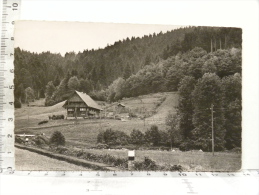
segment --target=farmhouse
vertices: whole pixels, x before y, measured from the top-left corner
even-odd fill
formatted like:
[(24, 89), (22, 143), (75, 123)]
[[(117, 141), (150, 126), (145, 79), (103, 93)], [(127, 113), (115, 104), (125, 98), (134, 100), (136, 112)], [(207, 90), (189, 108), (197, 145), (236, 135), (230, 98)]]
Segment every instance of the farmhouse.
[(67, 117), (76, 117), (74, 118), (81, 117), (87, 117), (85, 118), (92, 116), (99, 116), (101, 111), (102, 111), (101, 107), (88, 95), (84, 93), (76, 91), (74, 91), (74, 93), (68, 98), (63, 106), (63, 107), (67, 109)]

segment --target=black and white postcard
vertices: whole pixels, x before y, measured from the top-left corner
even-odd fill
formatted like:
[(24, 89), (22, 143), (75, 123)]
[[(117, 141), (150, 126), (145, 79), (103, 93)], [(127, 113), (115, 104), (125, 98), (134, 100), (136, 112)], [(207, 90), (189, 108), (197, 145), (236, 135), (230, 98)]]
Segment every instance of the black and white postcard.
[(120, 171), (235, 171), (241, 170), (242, 114), (242, 29), (230, 27), (154, 25), (101, 23), (19, 21), (15, 25), (15, 58), (14, 63), (15, 131), (15, 160), (16, 170), (77, 171), (91, 170)]

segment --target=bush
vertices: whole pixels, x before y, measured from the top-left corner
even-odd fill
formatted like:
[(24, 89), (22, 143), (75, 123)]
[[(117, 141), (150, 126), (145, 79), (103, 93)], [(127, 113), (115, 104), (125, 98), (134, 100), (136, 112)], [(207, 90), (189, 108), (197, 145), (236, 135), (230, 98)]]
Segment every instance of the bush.
[(48, 98), (46, 98), (45, 102), (45, 106), (52, 106), (56, 104), (57, 102), (52, 99)]
[(14, 107), (17, 108), (21, 108), (22, 106), (21, 102), (19, 100), (15, 99), (14, 103)]
[(64, 135), (60, 132), (59, 131), (55, 131), (52, 135), (50, 139), (50, 143), (57, 146), (61, 145), (65, 145), (65, 139)]
[(166, 146), (170, 146), (170, 134), (166, 131), (159, 130), (161, 131), (159, 131), (160, 137), (160, 145)]
[(37, 138), (33, 140), (36, 145), (39, 146), (41, 146), (46, 143), (41, 139)]
[(126, 133), (119, 131), (115, 131), (111, 129), (107, 129), (106, 131), (102, 132), (100, 132), (97, 136), (97, 142), (109, 145), (127, 145), (129, 142), (129, 137)]
[(180, 165), (174, 165), (169, 167), (171, 168), (168, 170), (173, 171), (181, 171), (179, 172), (183, 171), (183, 167)]
[(130, 142), (133, 144), (143, 144), (143, 143), (145, 140), (144, 135), (141, 131), (133, 129), (133, 130), (130, 135)]
[(49, 139), (46, 137), (39, 135), (37, 136), (36, 136), (31, 140), (38, 146), (48, 145), (49, 143)]
[(148, 129), (145, 133), (145, 138), (147, 142), (153, 144), (155, 146), (157, 146), (160, 142), (161, 137), (157, 126), (156, 125), (152, 125), (150, 129)]
[(143, 170), (147, 171), (149, 170), (153, 170), (153, 171), (158, 169), (158, 167), (155, 162), (156, 161), (154, 161), (151, 159), (147, 157), (145, 157), (144, 161), (140, 162), (134, 162), (134, 169), (139, 171)]
[(192, 148), (189, 142), (187, 141), (182, 143), (181, 143), (179, 147), (180, 150), (183, 151), (189, 151), (191, 148), (192, 150)]
[(115, 145), (115, 144), (117, 137), (116, 132), (111, 129), (107, 129), (103, 134), (103, 140), (105, 144), (111, 145)]
[(105, 143), (104, 138), (104, 132), (102, 131), (98, 133), (97, 138), (97, 143)]
[(110, 147), (106, 144), (104, 144), (98, 143), (100, 144), (96, 144), (98, 145), (94, 148), (99, 149), (106, 149)]
[(15, 143), (24, 144), (25, 140), (24, 142), (24, 139), (20, 138), (22, 137), (15, 136)]
[(58, 146), (57, 150), (56, 151), (61, 154), (65, 154), (68, 150), (67, 148), (62, 146)]

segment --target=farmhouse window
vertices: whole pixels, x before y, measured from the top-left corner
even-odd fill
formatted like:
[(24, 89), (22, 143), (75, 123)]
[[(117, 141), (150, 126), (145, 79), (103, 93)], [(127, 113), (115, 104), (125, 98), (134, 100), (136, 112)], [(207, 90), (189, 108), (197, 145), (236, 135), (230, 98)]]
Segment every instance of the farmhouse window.
[(80, 108), (80, 111), (86, 111), (86, 108)]
[(68, 111), (74, 111), (74, 109), (73, 108), (69, 108)]

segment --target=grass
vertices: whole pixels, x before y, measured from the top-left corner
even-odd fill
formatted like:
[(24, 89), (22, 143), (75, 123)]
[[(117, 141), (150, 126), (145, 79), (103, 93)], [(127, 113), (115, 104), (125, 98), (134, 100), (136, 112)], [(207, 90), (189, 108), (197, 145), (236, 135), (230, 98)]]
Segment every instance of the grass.
[(36, 153), (21, 149), (15, 148), (15, 162), (16, 170), (23, 171), (27, 170), (32, 171), (44, 171), (48, 170), (49, 171), (89, 171), (90, 169), (80, 166), (75, 165), (73, 164), (58, 160), (47, 157)]
[[(156, 124), (160, 130), (166, 130), (165, 119), (168, 111), (175, 111), (173, 107), (177, 106), (178, 98), (178, 93), (160, 93), (141, 96), (137, 98), (127, 98), (120, 101), (132, 110), (144, 106), (148, 112), (156, 109), (156, 113), (152, 116), (144, 120), (134, 119), (123, 122), (119, 120), (109, 119), (89, 119), (85, 120), (81, 119), (76, 120), (51, 120), (46, 124), (38, 125), (38, 122), (48, 119), (48, 115), (65, 113), (65, 109), (62, 108), (63, 102), (49, 107), (25, 107), (15, 110), (15, 134), (23, 133), (36, 134), (41, 133), (45, 133), (46, 136), (50, 137), (54, 131), (60, 131), (65, 136), (68, 145), (75, 147), (80, 147), (86, 149), (96, 145), (98, 133), (109, 128), (116, 130), (122, 131), (129, 135), (134, 128), (144, 132), (154, 124)], [(236, 153), (231, 153), (217, 152), (214, 157), (209, 153), (175, 152), (147, 150), (145, 151), (139, 149), (136, 153), (136, 160), (142, 161), (146, 156), (154, 160), (160, 165), (167, 164), (181, 164), (186, 170), (193, 171), (235, 171), (241, 169), (241, 155)], [(90, 150), (88, 151), (97, 154), (109, 154), (121, 157), (127, 157), (127, 150)], [(162, 103), (161, 101), (162, 97), (166, 97)], [(159, 102), (160, 101), (160, 106), (156, 107)], [(35, 102), (36, 105), (40, 105), (40, 103)]]
[[(134, 152), (136, 156), (135, 161), (143, 161), (145, 156), (155, 160), (158, 165), (169, 165), (167, 164), (176, 165), (181, 165), (185, 171), (236, 171), (241, 169), (241, 154), (236, 153), (216, 152), (214, 156), (208, 152), (171, 152), (167, 151), (147, 150), (144, 151), (138, 150)], [(85, 151), (97, 154), (109, 154), (116, 157), (127, 158), (128, 152), (127, 150), (104, 150), (90, 149)]]
[[(50, 121), (46, 124), (38, 125), (40, 121), (48, 119), (48, 115), (55, 114), (64, 114), (65, 110), (62, 108), (63, 102), (57, 104), (53, 106), (47, 107), (24, 107), (20, 109), (15, 109), (15, 133), (22, 133), (27, 132), (32, 134), (45, 133), (48, 137), (55, 131), (61, 131), (69, 141), (72, 141), (86, 143), (91, 145), (96, 144), (96, 138), (99, 132), (111, 128), (114, 130), (118, 130), (130, 134), (133, 129), (137, 129), (144, 132), (154, 124), (156, 124), (161, 130), (165, 130), (165, 118), (169, 110), (174, 108), (177, 103), (178, 99), (178, 95), (175, 93), (169, 92), (171, 93), (159, 93), (141, 96), (137, 98), (126, 98), (121, 101), (129, 108), (134, 110), (135, 109), (144, 106), (148, 112), (151, 110), (155, 109), (158, 102), (166, 96), (165, 102), (159, 102), (162, 104), (157, 108), (158, 112), (154, 116), (144, 119), (146, 120), (134, 119), (123, 122), (118, 120), (110, 119), (101, 120), (97, 119), (85, 120), (79, 119), (75, 124), (75, 120), (60, 120)], [(41, 103), (35, 102), (36, 105)], [(41, 102), (42, 105), (42, 100), (39, 100)]]
[[(51, 136), (54, 131), (60, 131), (68, 140), (72, 141), (76, 141), (90, 144), (95, 145), (97, 141), (97, 137), (98, 133), (107, 129), (110, 128), (114, 130), (119, 130), (124, 132), (129, 135), (134, 128), (144, 132), (149, 128), (150, 128), (152, 124), (147, 124), (144, 126), (143, 120), (136, 119), (124, 122), (118, 120), (110, 119), (94, 119), (90, 120), (78, 120), (75, 124), (75, 120), (63, 120), (58, 122), (54, 121), (50, 121), (49, 124), (38, 126), (43, 128), (38, 128), (22, 130), (17, 129), (14, 133), (21, 134), (25, 132), (33, 134), (43, 133), (47, 136)], [(164, 129), (166, 125), (158, 125), (160, 129)], [(52, 125), (60, 125), (53, 127), (48, 127)], [(62, 123), (66, 123), (66, 125), (62, 125)], [(24, 122), (23, 120), (19, 122)], [(23, 124), (19, 126), (24, 126)]]

